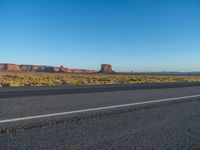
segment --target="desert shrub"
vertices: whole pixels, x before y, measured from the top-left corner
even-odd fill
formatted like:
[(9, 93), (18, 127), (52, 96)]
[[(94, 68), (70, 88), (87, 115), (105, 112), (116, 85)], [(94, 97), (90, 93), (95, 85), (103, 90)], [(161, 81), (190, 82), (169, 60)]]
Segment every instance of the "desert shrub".
[(13, 87), (24, 86), (49, 86), (70, 85), (81, 85), (102, 84), (120, 84), (141, 83), (154, 83), (173, 82), (200, 82), (200, 76), (186, 76), (164, 75), (120, 75), (98, 74), (75, 74), (53, 73), (22, 73), (4, 72), (0, 72), (0, 87), (9, 86)]

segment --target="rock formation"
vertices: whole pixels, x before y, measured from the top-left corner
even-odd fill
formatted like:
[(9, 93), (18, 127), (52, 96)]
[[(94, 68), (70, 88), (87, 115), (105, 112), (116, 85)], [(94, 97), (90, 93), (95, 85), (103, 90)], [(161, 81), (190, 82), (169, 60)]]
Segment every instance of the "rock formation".
[(4, 68), (5, 68), (6, 71), (20, 71), (20, 66), (19, 65), (11, 64), (5, 64)]
[(101, 70), (97, 72), (96, 70), (80, 69), (72, 69), (66, 68), (62, 66), (58, 67), (50, 66), (32, 65), (24, 65), (8, 64), (0, 64), (0, 71), (18, 72), (41, 72), (58, 73), (100, 73), (111, 74), (116, 73), (112, 70), (112, 66), (108, 64), (102, 64), (101, 66)]
[(5, 65), (4, 64), (0, 64), (0, 70), (3, 71), (5, 70)]
[(101, 70), (98, 72), (103, 73), (109, 74), (116, 73), (112, 70), (112, 66), (108, 64), (102, 64), (101, 66)]
[(48, 66), (32, 65), (24, 65), (8, 64), (0, 64), (0, 71), (4, 71), (17, 72), (42, 72), (59, 73), (96, 73), (96, 70), (79, 69), (69, 69), (62, 66), (60, 67)]

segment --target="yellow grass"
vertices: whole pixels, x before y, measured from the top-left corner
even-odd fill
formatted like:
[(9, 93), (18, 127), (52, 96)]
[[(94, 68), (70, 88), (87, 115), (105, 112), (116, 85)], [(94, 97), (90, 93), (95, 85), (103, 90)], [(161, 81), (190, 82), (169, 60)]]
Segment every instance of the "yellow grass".
[(52, 73), (24, 73), (4, 72), (0, 72), (0, 87), (8, 86), (12, 87), (27, 86), (49, 86), (70, 85), (83, 85), (104, 84), (120, 84), (141, 83), (154, 83), (173, 82), (200, 82), (200, 76), (187, 76), (165, 75), (122, 75), (94, 74), (74, 74)]

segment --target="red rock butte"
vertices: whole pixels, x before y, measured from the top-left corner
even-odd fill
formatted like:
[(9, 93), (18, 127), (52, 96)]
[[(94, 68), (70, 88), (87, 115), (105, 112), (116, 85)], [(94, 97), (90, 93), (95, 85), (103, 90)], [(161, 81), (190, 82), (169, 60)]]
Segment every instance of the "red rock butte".
[(103, 73), (109, 74), (116, 73), (112, 70), (112, 66), (109, 64), (102, 64), (101, 66), (101, 70), (98, 72)]

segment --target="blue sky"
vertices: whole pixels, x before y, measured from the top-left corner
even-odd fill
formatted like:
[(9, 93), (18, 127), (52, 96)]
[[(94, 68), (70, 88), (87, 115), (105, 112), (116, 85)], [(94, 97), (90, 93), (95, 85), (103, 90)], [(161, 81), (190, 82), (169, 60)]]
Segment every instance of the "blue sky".
[(165, 0), (72, 0), (0, 0), (0, 62), (4, 63), (56, 65), (57, 66), (63, 65), (70, 68), (80, 68), (99, 69), (101, 63), (106, 63), (112, 64), (114, 69), (118, 71), (200, 71), (200, 0)]

